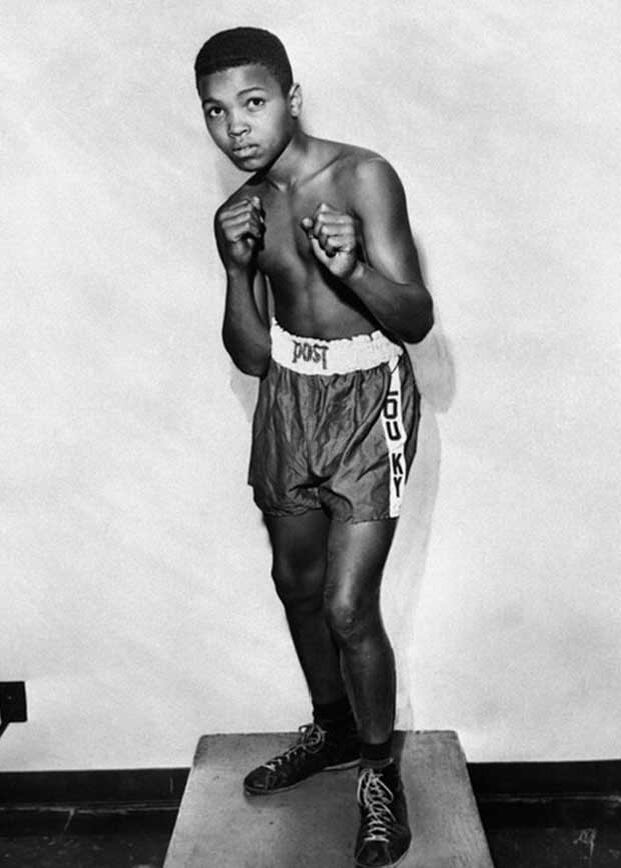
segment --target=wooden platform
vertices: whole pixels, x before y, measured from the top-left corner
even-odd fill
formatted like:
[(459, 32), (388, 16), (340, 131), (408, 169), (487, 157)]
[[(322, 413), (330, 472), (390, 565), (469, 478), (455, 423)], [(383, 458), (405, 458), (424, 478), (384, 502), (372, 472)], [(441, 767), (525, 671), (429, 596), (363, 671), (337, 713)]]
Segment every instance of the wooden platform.
[[(276, 734), (203, 736), (200, 740), (166, 859), (164, 868), (354, 868), (353, 851), (358, 825), (358, 810), (355, 798), (357, 769), (316, 775), (291, 791), (266, 797), (244, 797), (241, 780), (250, 769), (290, 746), (296, 735)], [(493, 868), (470, 783), (462, 750), (454, 731), (398, 733), (397, 740), (414, 842), (399, 868)]]

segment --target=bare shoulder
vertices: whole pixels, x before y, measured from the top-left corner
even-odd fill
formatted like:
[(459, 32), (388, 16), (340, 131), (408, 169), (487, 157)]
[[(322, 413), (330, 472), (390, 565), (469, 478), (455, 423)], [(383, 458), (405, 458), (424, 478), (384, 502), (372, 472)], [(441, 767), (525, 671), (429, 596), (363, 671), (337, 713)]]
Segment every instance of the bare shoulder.
[(385, 192), (390, 194), (401, 188), (401, 182), (396, 171), (388, 160), (379, 154), (368, 151), (359, 155), (354, 167), (355, 177), (357, 188), (363, 195)]
[(356, 201), (363, 201), (369, 197), (402, 195), (402, 184), (396, 171), (388, 160), (380, 154), (369, 149), (342, 143), (339, 147), (339, 156), (335, 163), (335, 175), (338, 180), (351, 190)]

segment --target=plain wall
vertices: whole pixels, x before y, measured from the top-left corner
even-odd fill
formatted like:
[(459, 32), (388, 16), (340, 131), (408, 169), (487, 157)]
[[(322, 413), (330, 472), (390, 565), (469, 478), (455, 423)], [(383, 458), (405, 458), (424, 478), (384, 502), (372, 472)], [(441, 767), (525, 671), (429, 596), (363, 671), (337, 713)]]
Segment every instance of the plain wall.
[(212, 212), (241, 179), (214, 151), (204, 127), (192, 77), (194, 55), (206, 37), (219, 28), (249, 23), (274, 29), (286, 43), (305, 95), (304, 121), (311, 132), (376, 149), (394, 164), (406, 188), (414, 232), (439, 317), (433, 333), (412, 352), (425, 398), (419, 453), (385, 581), (384, 606), (399, 658), (399, 721), (404, 726), (456, 729), (472, 761), (581, 759), (621, 757), (618, 721), (621, 715), (620, 493), (619, 190), (621, 6), (614, 0), (447, 0), (339, 5), (323, 0), (299, 10), (285, 0), (235, 1), (228, 12), (197, 0), (110, 2), (102, 0), (13, 0), (3, 3), (0, 54), (2, 84), (2, 306), (0, 342), (0, 573), (3, 587), (0, 680), (26, 680), (30, 721), (10, 726), (0, 742), (0, 768), (18, 770), (188, 765), (202, 732), (286, 730), (309, 720), (308, 698), (271, 582), (268, 540), (246, 483), (249, 423), (256, 382), (234, 371), (219, 339), (225, 287), (212, 236)]

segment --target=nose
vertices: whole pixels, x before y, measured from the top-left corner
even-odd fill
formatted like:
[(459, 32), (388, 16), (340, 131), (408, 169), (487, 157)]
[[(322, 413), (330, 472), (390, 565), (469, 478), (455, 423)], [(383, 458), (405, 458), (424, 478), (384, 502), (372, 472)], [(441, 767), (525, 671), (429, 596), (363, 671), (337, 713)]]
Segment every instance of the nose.
[(249, 127), (247, 121), (241, 114), (231, 113), (229, 116), (228, 129), (228, 133), (231, 138), (238, 138), (248, 132)]

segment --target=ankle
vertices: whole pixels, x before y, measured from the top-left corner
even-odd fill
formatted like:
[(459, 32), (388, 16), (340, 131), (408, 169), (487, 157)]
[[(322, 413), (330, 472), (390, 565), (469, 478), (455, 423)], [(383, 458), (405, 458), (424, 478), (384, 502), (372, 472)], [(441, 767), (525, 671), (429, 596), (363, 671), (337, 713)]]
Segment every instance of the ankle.
[(385, 741), (380, 743), (373, 743), (362, 741), (360, 751), (360, 762), (361, 768), (365, 768), (382, 769), (394, 762), (392, 751), (392, 736)]
[(355, 719), (347, 695), (328, 703), (317, 703), (313, 702), (313, 721), (326, 730), (340, 732), (355, 727)]

